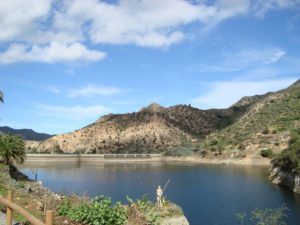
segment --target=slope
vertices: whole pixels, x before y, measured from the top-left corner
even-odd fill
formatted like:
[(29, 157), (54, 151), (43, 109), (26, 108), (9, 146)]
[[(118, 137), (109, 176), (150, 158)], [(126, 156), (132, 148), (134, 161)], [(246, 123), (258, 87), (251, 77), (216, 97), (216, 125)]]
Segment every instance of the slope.
[(228, 150), (230, 152), (238, 152), (239, 156), (249, 154), (255, 157), (259, 157), (261, 150), (270, 150), (274, 153), (278, 153), (287, 147), (292, 131), (300, 127), (300, 82), (298, 81), (286, 89), (272, 93), (268, 93), (264, 95), (244, 98), (235, 105), (243, 104), (247, 100), (253, 103), (247, 112), (237, 120), (237, 122), (219, 131), (213, 133), (207, 136), (205, 144), (203, 148), (208, 149), (219, 154), (225, 153), (224, 150)]

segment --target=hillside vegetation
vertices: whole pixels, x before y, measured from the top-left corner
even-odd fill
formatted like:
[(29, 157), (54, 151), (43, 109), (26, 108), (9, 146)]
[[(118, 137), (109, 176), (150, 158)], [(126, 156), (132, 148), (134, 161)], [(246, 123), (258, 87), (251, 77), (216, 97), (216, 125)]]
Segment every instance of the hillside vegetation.
[[(275, 155), (288, 147), (291, 137), (295, 130), (300, 129), (300, 89), (299, 82), (297, 82), (286, 89), (274, 93), (270, 93), (260, 96), (248, 97), (246, 102), (252, 104), (248, 111), (233, 124), (212, 134), (208, 135), (205, 141), (204, 148), (221, 154), (227, 150), (240, 155), (252, 154), (255, 157)], [(243, 99), (235, 105), (243, 104)]]
[(287, 172), (294, 174), (300, 174), (300, 130), (299, 128), (292, 131), (290, 141), (289, 139), (289, 144), (288, 148), (283, 151), (277, 156), (276, 156), (272, 162), (275, 167), (278, 167)]

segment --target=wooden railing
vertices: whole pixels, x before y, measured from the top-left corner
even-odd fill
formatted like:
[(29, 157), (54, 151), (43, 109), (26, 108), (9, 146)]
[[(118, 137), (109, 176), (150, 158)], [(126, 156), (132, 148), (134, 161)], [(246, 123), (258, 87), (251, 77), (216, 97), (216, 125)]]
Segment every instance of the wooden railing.
[(12, 225), (13, 211), (15, 211), (22, 215), (23, 216), (33, 225), (53, 225), (53, 220), (54, 214), (52, 210), (48, 210), (46, 213), (46, 216), (45, 223), (42, 222), (33, 216), (21, 207), (13, 202), (13, 192), (10, 190), (8, 190), (7, 197), (6, 199), (0, 196), (0, 203), (5, 205), (7, 206), (6, 217), (6, 225)]

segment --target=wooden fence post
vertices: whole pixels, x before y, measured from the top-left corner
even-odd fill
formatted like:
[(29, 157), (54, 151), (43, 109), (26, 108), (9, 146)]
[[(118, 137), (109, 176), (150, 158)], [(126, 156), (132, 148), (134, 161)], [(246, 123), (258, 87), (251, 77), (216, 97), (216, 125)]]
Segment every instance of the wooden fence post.
[(47, 210), (46, 213), (46, 218), (45, 225), (53, 225), (53, 222), (54, 214), (52, 210)]
[[(11, 208), (7, 207), (6, 216), (6, 225), (12, 225), (12, 222), (13, 212)], [(11, 202), (13, 202), (13, 194), (12, 190), (8, 190), (7, 196), (7, 200)]]

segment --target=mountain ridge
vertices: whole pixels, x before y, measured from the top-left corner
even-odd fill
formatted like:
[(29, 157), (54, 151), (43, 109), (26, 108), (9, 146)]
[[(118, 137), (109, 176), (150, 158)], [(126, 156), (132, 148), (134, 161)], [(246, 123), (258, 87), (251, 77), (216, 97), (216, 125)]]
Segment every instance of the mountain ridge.
[[(254, 157), (260, 157), (260, 151), (267, 148), (274, 148), (276, 153), (282, 151), (287, 145), (289, 137), (289, 129), (294, 126), (293, 121), (298, 121), (297, 113), (300, 111), (300, 107), (297, 102), (300, 89), (299, 80), (285, 89), (275, 92), (269, 92), (262, 95), (248, 96), (244, 97), (227, 109), (213, 109), (203, 110), (187, 105), (178, 105), (167, 107), (154, 103), (135, 112), (122, 114), (109, 114), (101, 117), (93, 123), (81, 129), (68, 133), (55, 136), (45, 141), (29, 145), (31, 152), (68, 152), (97, 153), (157, 153), (172, 154), (177, 152), (173, 149), (184, 148), (192, 149), (192, 153), (208, 152), (207, 157), (232, 157), (232, 151), (238, 151), (237, 157), (250, 154)], [(280, 122), (283, 117), (287, 119), (281, 127), (276, 127)], [(293, 118), (288, 120), (289, 115)], [(291, 109), (285, 113), (287, 108)]]
[(33, 141), (42, 141), (47, 139), (55, 135), (52, 135), (44, 133), (40, 133), (35, 131), (31, 129), (15, 129), (7, 126), (3, 126), (1, 127), (0, 128), (0, 132), (13, 135), (19, 135), (26, 140)]

